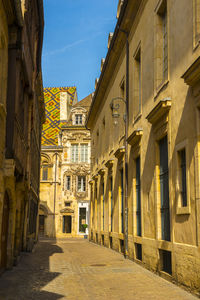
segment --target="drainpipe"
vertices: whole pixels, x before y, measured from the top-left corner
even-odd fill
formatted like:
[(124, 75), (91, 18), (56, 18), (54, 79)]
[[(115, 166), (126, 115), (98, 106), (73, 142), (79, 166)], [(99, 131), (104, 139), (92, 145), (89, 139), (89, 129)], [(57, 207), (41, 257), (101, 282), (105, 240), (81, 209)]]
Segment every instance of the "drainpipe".
[(126, 111), (125, 118), (126, 116), (125, 125), (125, 242), (124, 257), (126, 258), (128, 255), (128, 141), (127, 143), (128, 136), (129, 116), (129, 44), (128, 37), (129, 33), (126, 31), (119, 28), (119, 30), (125, 34), (126, 36), (126, 102), (125, 100), (126, 106)]
[(56, 156), (55, 165), (55, 169), (54, 184), (54, 212), (53, 216), (54, 230), (54, 236), (55, 234), (55, 212), (56, 198), (56, 194), (57, 180), (57, 153), (55, 154)]

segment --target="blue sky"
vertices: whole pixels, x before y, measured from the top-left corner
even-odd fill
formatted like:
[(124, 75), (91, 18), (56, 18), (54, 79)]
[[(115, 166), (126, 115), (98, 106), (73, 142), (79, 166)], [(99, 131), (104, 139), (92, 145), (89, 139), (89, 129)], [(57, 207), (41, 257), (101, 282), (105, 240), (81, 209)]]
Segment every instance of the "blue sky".
[(43, 72), (43, 77), (44, 87), (48, 87), (77, 86), (78, 100), (82, 99), (94, 91), (95, 80), (100, 74), (100, 68), (101, 58), (105, 58), (107, 51), (107, 42), (109, 32), (113, 32), (117, 21), (116, 16), (118, 0), (44, 0), (45, 28), (44, 33), (43, 56), (42, 60)]

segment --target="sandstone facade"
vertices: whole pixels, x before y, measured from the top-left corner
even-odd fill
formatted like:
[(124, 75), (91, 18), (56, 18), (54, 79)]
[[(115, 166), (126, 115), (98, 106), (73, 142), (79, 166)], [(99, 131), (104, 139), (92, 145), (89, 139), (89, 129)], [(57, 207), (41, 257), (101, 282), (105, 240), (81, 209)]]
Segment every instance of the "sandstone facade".
[[(90, 239), (97, 243), (107, 246), (124, 253), (125, 225), (125, 201), (124, 197), (125, 169), (125, 128), (124, 124), (125, 104), (121, 98), (129, 102), (128, 121), (128, 256), (148, 268), (169, 279), (199, 291), (200, 285), (199, 271), (200, 267), (200, 242), (199, 169), (199, 139), (200, 63), (200, 28), (199, 23), (200, 9), (200, 1), (147, 0), (139, 1), (120, 1), (118, 8), (118, 20), (114, 34), (109, 36), (108, 53), (101, 69), (101, 74), (97, 84), (86, 126), (91, 129), (92, 157), (92, 185)], [(127, 48), (129, 51), (127, 61)]]
[(41, 52), (43, 36), (43, 4), (41, 0), (29, 1), (8, 1), (2, 0), (0, 3), (0, 117), (0, 131), (1, 135), (0, 144), (0, 271), (13, 266), (17, 261), (21, 251), (31, 250), (35, 241), (37, 240), (37, 218), (39, 195), (39, 174), (40, 152), (40, 137), (41, 125), (44, 120), (44, 110), (41, 68)]
[[(58, 108), (59, 112), (57, 116), (57, 125), (51, 126), (54, 123), (51, 112), (48, 116), (50, 127), (43, 127), (43, 139), (41, 158), (40, 206), (39, 216), (40, 220), (39, 231), (41, 235), (52, 237), (64, 236), (69, 237), (81, 236), (88, 232), (85, 230), (83, 224), (89, 224), (89, 196), (90, 191), (88, 182), (90, 178), (90, 134), (85, 126), (85, 122), (91, 101), (91, 95), (81, 101), (77, 102), (76, 91), (71, 98), (69, 96), (72, 92), (71, 88), (50, 88), (45, 91), (45, 99), (46, 110), (48, 110), (48, 102)], [(54, 134), (50, 129), (56, 127), (58, 131)], [(52, 95), (48, 99), (47, 91)]]

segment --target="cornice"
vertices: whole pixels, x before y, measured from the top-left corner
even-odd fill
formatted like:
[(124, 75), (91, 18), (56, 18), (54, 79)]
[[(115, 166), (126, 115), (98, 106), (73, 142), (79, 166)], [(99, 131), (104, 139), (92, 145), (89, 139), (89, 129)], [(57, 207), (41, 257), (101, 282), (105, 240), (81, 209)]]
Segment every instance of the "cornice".
[(134, 145), (139, 143), (141, 139), (143, 134), (143, 130), (141, 129), (137, 129), (135, 130), (134, 130), (132, 134), (129, 136), (127, 140), (128, 144), (130, 144), (131, 146), (135, 146)]
[(159, 101), (158, 103), (151, 111), (147, 116), (146, 118), (152, 125), (154, 124), (167, 113), (168, 113), (171, 107), (171, 100), (170, 98), (166, 98), (164, 99)]
[(108, 168), (112, 168), (112, 167), (114, 163), (114, 159), (109, 159), (105, 164), (106, 167)]
[(117, 159), (120, 159), (124, 156), (125, 152), (125, 147), (120, 147), (119, 150), (118, 148), (114, 154)]
[(193, 87), (194, 86), (199, 82), (200, 82), (200, 57), (198, 57), (194, 62), (187, 70), (182, 76), (181, 78), (183, 78), (185, 83), (188, 85)]

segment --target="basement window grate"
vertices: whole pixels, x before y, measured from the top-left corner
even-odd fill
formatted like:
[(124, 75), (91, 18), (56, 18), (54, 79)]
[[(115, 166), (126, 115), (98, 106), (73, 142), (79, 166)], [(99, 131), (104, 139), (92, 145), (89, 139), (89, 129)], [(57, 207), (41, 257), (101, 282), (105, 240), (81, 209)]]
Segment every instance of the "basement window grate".
[(135, 247), (136, 259), (137, 259), (141, 261), (142, 261), (142, 245), (138, 243), (135, 243)]
[(112, 249), (113, 248), (113, 244), (112, 237), (109, 238), (110, 244), (110, 248)]
[(123, 253), (124, 253), (124, 240), (120, 239), (120, 252)]
[(163, 271), (171, 275), (172, 273), (172, 269), (171, 256), (171, 252), (169, 251), (163, 250), (159, 250), (160, 254), (161, 270), (162, 271)]

